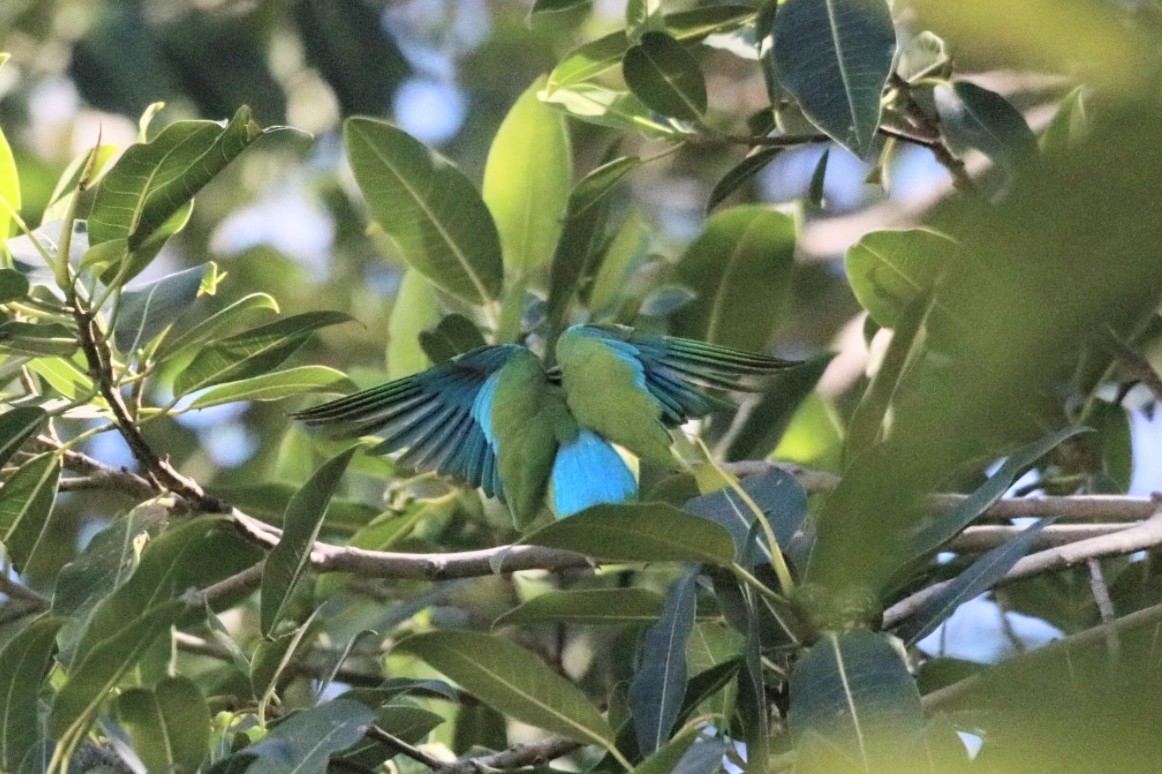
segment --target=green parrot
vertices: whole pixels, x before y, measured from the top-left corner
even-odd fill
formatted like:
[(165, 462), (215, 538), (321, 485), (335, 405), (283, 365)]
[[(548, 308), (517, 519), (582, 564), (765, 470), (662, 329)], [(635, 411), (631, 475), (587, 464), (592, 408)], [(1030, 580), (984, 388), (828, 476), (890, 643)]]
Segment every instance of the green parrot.
[(754, 379), (797, 364), (689, 339), (640, 333), (624, 325), (573, 325), (560, 336), (555, 346), (556, 366), (548, 370), (530, 349), (515, 344), (479, 347), (420, 373), (293, 414), (310, 427), (329, 428), (349, 436), (377, 433), (384, 440), (371, 451), (384, 454), (406, 449), (399, 462), (418, 471), (431, 471), (476, 488), (508, 505), (519, 527), (534, 518), (549, 495), (556, 516), (565, 517), (599, 503), (621, 503), (636, 500), (638, 483), (614, 443), (646, 460), (673, 466), (670, 429), (714, 411), (736, 408), (732, 403), (705, 390), (755, 390)]

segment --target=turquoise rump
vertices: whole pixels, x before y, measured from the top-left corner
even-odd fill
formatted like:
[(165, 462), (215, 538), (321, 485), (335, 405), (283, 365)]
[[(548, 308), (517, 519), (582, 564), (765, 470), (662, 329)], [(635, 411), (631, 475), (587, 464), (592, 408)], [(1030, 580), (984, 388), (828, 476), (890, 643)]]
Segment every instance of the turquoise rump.
[(735, 409), (735, 403), (709, 391), (756, 390), (760, 378), (797, 363), (683, 338), (645, 334), (621, 325), (575, 325), (560, 335), (554, 350), (556, 365), (548, 369), (530, 349), (519, 345), (486, 346), (469, 351), (425, 371), (294, 414), (307, 425), (347, 436), (377, 435), (383, 439), (373, 453), (403, 452), (400, 463), (414, 470), (436, 472), (506, 502), (519, 526), (535, 517), (548, 496), (557, 517), (565, 517), (596, 504), (631, 502), (637, 497), (637, 481), (615, 444), (652, 463), (674, 465), (670, 429), (715, 411)]

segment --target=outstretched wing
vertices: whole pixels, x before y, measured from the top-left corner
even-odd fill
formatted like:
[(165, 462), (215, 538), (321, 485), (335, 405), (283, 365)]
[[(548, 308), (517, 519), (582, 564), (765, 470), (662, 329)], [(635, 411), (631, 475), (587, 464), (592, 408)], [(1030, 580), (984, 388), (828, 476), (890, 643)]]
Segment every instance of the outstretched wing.
[(495, 440), (489, 428), (492, 398), (500, 370), (515, 353), (526, 350), (516, 345), (479, 347), (420, 373), (378, 386), (292, 415), (309, 426), (330, 429), (344, 436), (378, 434), (384, 440), (372, 450), (379, 454), (407, 449), (400, 459), (401, 464), (420, 471), (433, 471), (471, 486), (482, 488), (487, 495), (504, 499), (497, 463)]
[(793, 366), (797, 363), (685, 338), (638, 333), (629, 327), (620, 325), (578, 325), (570, 328), (561, 338), (572, 335), (599, 340), (635, 371), (637, 387), (646, 391), (662, 408), (661, 420), (667, 425), (677, 426), (692, 418), (702, 417), (714, 411), (736, 408), (732, 402), (708, 393), (705, 389), (753, 391), (759, 389), (757, 379)]

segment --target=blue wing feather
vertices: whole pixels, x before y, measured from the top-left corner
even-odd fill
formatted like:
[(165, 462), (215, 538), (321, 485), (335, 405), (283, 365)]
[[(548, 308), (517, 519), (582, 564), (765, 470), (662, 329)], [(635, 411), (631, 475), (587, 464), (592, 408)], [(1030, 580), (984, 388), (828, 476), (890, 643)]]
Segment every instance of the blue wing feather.
[(581, 429), (574, 438), (559, 447), (551, 475), (554, 509), (560, 519), (597, 504), (626, 502), (636, 499), (637, 483), (632, 473), (612, 445), (595, 433), (587, 429)]
[(402, 464), (420, 471), (433, 471), (484, 490), (487, 495), (503, 498), (503, 490), (496, 471), (496, 442), (489, 426), (492, 399), (500, 370), (512, 354), (521, 349), (515, 345), (485, 347), (470, 351), (426, 371), (293, 414), (310, 427), (326, 427), (346, 436), (379, 434), (384, 440), (371, 450), (375, 453), (388, 453), (407, 449), (400, 459)]

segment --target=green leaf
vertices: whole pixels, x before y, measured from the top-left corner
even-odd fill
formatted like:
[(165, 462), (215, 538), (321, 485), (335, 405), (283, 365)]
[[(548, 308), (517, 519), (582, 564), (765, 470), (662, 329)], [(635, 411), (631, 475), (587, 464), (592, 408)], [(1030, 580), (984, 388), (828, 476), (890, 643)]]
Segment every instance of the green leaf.
[(284, 318), (220, 340), (213, 341), (200, 350), (189, 365), (175, 378), (174, 393), (179, 396), (216, 384), (244, 379), (268, 372), (280, 364), (304, 343), (309, 333), (317, 329), (350, 321), (350, 316), (341, 312), (320, 311), (305, 313)]
[[(619, 65), (630, 41), (624, 30), (619, 30), (596, 40), (586, 43), (567, 54), (549, 75), (545, 91), (546, 98), (551, 96), (558, 90), (577, 85), (594, 78)], [(677, 40), (688, 43), (697, 42), (712, 34), (728, 32), (755, 18), (754, 8), (736, 5), (732, 6), (709, 7), (665, 15), (663, 19), (666, 31)]]
[(210, 711), (202, 694), (195, 683), (185, 676), (166, 677), (152, 689), (142, 688), (129, 689), (116, 698), (116, 709), (118, 718), (128, 731), (135, 751), (149, 771), (195, 771), (207, 753), (210, 737)]
[(1084, 427), (1066, 427), (1049, 434), (1009, 454), (999, 468), (980, 486), (949, 512), (934, 518), (918, 527), (910, 540), (914, 557), (926, 556), (957, 535), (985, 511), (1004, 496), (1020, 476), (1040, 459), (1065, 441), (1092, 430)]
[(902, 47), (897, 67), (897, 74), (904, 80), (914, 84), (928, 77), (947, 77), (947, 72), (950, 68), (950, 59), (945, 42), (941, 38), (929, 31), (922, 31), (911, 39)]
[(434, 364), (442, 363), (456, 356), (486, 345), (484, 337), (474, 322), (462, 315), (454, 313), (443, 317), (432, 330), (420, 332), (419, 343), (423, 351)]
[(882, 327), (896, 328), (905, 310), (915, 299), (931, 292), (952, 259), (955, 243), (947, 237), (929, 229), (875, 231), (866, 235), (848, 250), (845, 259), (845, 268), (852, 291), (873, 320)]
[(647, 254), (649, 246), (649, 234), (639, 210), (633, 209), (613, 237), (590, 286), (582, 289), (583, 296), (589, 309), (596, 312), (608, 309), (615, 305), (626, 291), (626, 279), (632, 270)]
[(1130, 416), (1122, 405), (1101, 400), (1095, 400), (1091, 406), (1087, 421), (1097, 432), (1097, 443), (1102, 462), (1103, 472), (1114, 482), (1121, 493), (1128, 492), (1133, 472), (1133, 451)]
[(394, 301), (388, 323), (387, 370), (389, 380), (396, 380), (424, 370), (433, 364), (421, 346), (419, 338), (422, 332), (440, 321), (438, 299), (430, 282), (415, 269), (408, 268), (404, 274)]
[(900, 751), (906, 751), (909, 737), (923, 731), (923, 712), (915, 682), (901, 656), (886, 635), (863, 630), (854, 630), (841, 633), (827, 632), (799, 661), (790, 676), (788, 725), (797, 747), (808, 734), (819, 734), (838, 756), (861, 771), (895, 770), (890, 764), (899, 761)]
[(572, 155), (563, 117), (536, 97), (545, 82), (541, 77), (520, 96), (503, 121), (491, 145), (484, 174), (482, 196), (496, 224), (503, 250), (504, 264), (521, 274), (548, 260), (561, 233), (561, 216), (567, 203), (572, 177)]
[(0, 415), (0, 465), (6, 463), (20, 448), (25, 442), (37, 432), (47, 416), (44, 410), (36, 407), (24, 406), (19, 406), (10, 409)]
[(705, 81), (696, 61), (680, 42), (664, 32), (646, 32), (640, 37), (640, 42), (626, 51), (623, 61), (623, 75), (631, 91), (648, 106), (664, 115), (687, 121), (697, 121), (707, 108), (707, 98)]
[(190, 410), (239, 401), (272, 401), (301, 394), (313, 393), (340, 394), (354, 390), (354, 385), (344, 373), (328, 367), (315, 365), (296, 367), (219, 385), (203, 392), (189, 405)]
[(27, 322), (11, 321), (0, 324), (0, 350), (16, 354), (37, 357), (67, 357), (77, 350), (78, 344), (74, 330), (60, 323), (50, 322), (31, 323)]
[(602, 164), (584, 176), (573, 188), (569, 195), (567, 213), (568, 217), (575, 218), (603, 200), (605, 196), (611, 193), (624, 178), (643, 163), (642, 159), (636, 156), (615, 158)]
[(1048, 156), (1066, 154), (1085, 134), (1088, 123), (1084, 86), (1077, 86), (1062, 99), (1053, 118), (1040, 134), (1039, 145), (1043, 153)]
[(66, 620), (62, 617), (45, 614), (23, 625), (20, 631), (8, 641), (0, 652), (0, 696), (5, 697), (0, 703), (0, 769), (15, 772), (27, 753), (35, 747), (41, 737), (38, 702), (38, 695), (55, 649), (55, 636)]
[(812, 394), (821, 377), (835, 355), (831, 353), (826, 353), (809, 360), (794, 368), (777, 373), (771, 377), (757, 403), (749, 407), (730, 439), (725, 456), (726, 461), (766, 458), (777, 447), (803, 402)]
[(889, 76), (897, 45), (890, 11), (886, 0), (786, 0), (774, 15), (773, 65), (776, 81), (795, 97), (807, 118), (825, 133), (861, 158), (869, 154), (879, 124), (882, 92)]
[[(786, 551), (796, 532), (800, 529), (807, 514), (807, 496), (805, 490), (792, 475), (778, 468), (772, 468), (766, 471), (743, 478), (739, 483), (742, 489), (762, 511), (769, 523), (782, 550)], [(760, 531), (758, 539), (752, 534), (756, 527), (756, 516), (732, 488), (728, 486), (690, 500), (683, 505), (683, 510), (720, 525), (730, 533), (736, 548), (736, 561), (748, 567), (771, 559), (770, 547)]]
[(588, 123), (638, 133), (649, 139), (664, 140), (678, 139), (689, 132), (688, 128), (678, 126), (668, 119), (659, 118), (657, 113), (629, 91), (609, 88), (595, 83), (582, 82), (550, 91), (545, 89), (539, 95), (542, 100)]
[(678, 335), (751, 351), (765, 351), (781, 317), (790, 291), (795, 243), (795, 224), (791, 217), (762, 206), (753, 205), (732, 208), (711, 217), (700, 236), (689, 246), (671, 275), (671, 279), (697, 291), (699, 297), (674, 315), (674, 332)]
[(157, 360), (163, 360), (207, 341), (221, 333), (225, 328), (237, 325), (244, 321), (251, 321), (267, 312), (278, 312), (279, 308), (275, 299), (268, 294), (259, 292), (249, 294), (233, 302), (202, 320), (191, 327), (166, 338), (157, 351)]
[(530, 19), (543, 14), (549, 14), (573, 10), (573, 9), (588, 5), (591, 0), (535, 0), (529, 12)]
[[(50, 197), (41, 221), (43, 223), (64, 219), (76, 195), (76, 190), (82, 175), (89, 169), (90, 155), (93, 149), (89, 149), (72, 159), (58, 179)], [(92, 161), (90, 184), (97, 181), (107, 165), (120, 153), (120, 148), (113, 145), (101, 145), (96, 147), (96, 159)]]
[(648, 756), (659, 750), (670, 737), (685, 695), (687, 676), (686, 647), (693, 629), (696, 610), (695, 600), (697, 572), (690, 572), (675, 581), (669, 589), (660, 619), (645, 632), (639, 656), (639, 666), (630, 685), (628, 697), (641, 753)]
[(708, 761), (706, 768), (681, 769), (680, 764), (684, 756), (702, 733), (699, 728), (687, 728), (672, 738), (668, 738), (656, 751), (647, 754), (646, 759), (632, 769), (632, 774), (672, 774), (677, 771), (718, 771), (725, 751), (722, 745), (715, 745), (716, 754), (713, 761)]
[(137, 274), (152, 258), (160, 244), (146, 246), (156, 234), (172, 228), (182, 217), (182, 212), (201, 189), (257, 138), (275, 129), (263, 130), (251, 120), (249, 108), (242, 107), (226, 125), (208, 121), (179, 121), (168, 126), (150, 142), (130, 146), (98, 185), (89, 219), (90, 243), (95, 244), (124, 237), (131, 252), (128, 277)]
[(497, 228), (479, 193), (457, 167), (401, 130), (383, 122), (365, 118), (349, 118), (344, 125), (344, 138), (354, 176), (365, 196), (372, 218), (397, 244), (405, 261), (441, 288), (473, 304), (483, 304), (499, 296), (503, 278), (501, 246)]
[(733, 561), (735, 550), (730, 535), (722, 527), (662, 503), (646, 503), (627, 505), (599, 505), (549, 525), (523, 538), (521, 543), (564, 549), (611, 561), (692, 561), (727, 566)]
[(815, 207), (822, 207), (824, 204), (825, 187), (824, 187), (830, 152), (830, 148), (826, 148), (818, 160), (810, 181), (807, 200)]
[(750, 181), (778, 155), (783, 152), (784, 148), (776, 147), (760, 147), (752, 151), (740, 162), (729, 170), (714, 186), (708, 198), (705, 209), (708, 213), (721, 203), (734, 192)]
[(1011, 170), (1036, 154), (1037, 146), (1036, 139), (1021, 113), (1002, 96), (968, 81), (957, 81), (950, 85), (940, 84), (934, 90), (935, 103), (944, 128), (944, 133), (952, 151), (962, 156), (968, 149), (977, 149), (997, 163)]
[(502, 615), (494, 621), (493, 627), (525, 625), (550, 622), (595, 625), (653, 623), (661, 614), (664, 600), (662, 596), (650, 590), (639, 588), (620, 588), (567, 591), (550, 591), (539, 595)]
[(246, 769), (247, 774), (327, 774), (329, 759), (333, 754), (349, 748), (360, 740), (375, 718), (373, 711), (354, 701), (340, 698), (307, 710), (298, 712), (275, 726), (262, 742), (246, 750), (257, 752), (261, 757)]
[(120, 314), (114, 327), (114, 343), (122, 353), (131, 353), (149, 344), (179, 318), (197, 298), (200, 286), (209, 264), (203, 264), (124, 291), (121, 296)]
[[(376, 708), (375, 713), (375, 725), (408, 744), (420, 743), (432, 730), (444, 723), (446, 719), (437, 713), (410, 704), (392, 703)], [(365, 739), (362, 743), (356, 745), (341, 756), (342, 760), (372, 769), (399, 755), (399, 751), (380, 742)]]
[(898, 634), (908, 647), (913, 645), (933, 631), (954, 612), (959, 605), (987, 591), (1015, 564), (1028, 553), (1033, 541), (1043, 528), (1051, 523), (1053, 519), (1043, 519), (1028, 527), (1015, 537), (982, 555), (957, 577), (939, 588), (938, 592), (926, 600), (920, 607), (900, 628)]
[(285, 607), (309, 561), (310, 552), (321, 528), (329, 503), (352, 456), (358, 447), (353, 446), (322, 465), (291, 500), (284, 516), (282, 538), (267, 557), (261, 582), (261, 626), (263, 634), (269, 637), (281, 619)]
[(629, 0), (626, 4), (626, 33), (630, 40), (638, 41), (642, 34), (654, 30), (661, 30), (665, 28), (665, 22), (661, 13), (661, 0)]
[(413, 654), (451, 679), (489, 706), (516, 720), (563, 735), (578, 741), (611, 749), (614, 744), (613, 733), (605, 720), (580, 690), (559, 675), (536, 656), (507, 639), (468, 631), (435, 631), (409, 637), (398, 644), (393, 651)]
[(34, 359), (29, 364), (30, 369), (45, 380), (51, 387), (65, 397), (75, 401), (80, 396), (87, 396), (95, 393), (93, 382), (82, 367), (73, 358), (55, 357)]
[(4, 268), (0, 270), (0, 304), (7, 303), (25, 298), (30, 290), (30, 284), (23, 274), (14, 269)]
[(0, 130), (0, 198), (8, 207), (0, 206), (0, 243), (11, 234), (13, 220), (9, 212), (9, 208), (18, 213), (22, 205), (18, 172), (10, 146), (1, 128)]
[(42, 540), (50, 539), (50, 515), (57, 493), (61, 466), (59, 457), (51, 453), (45, 453), (31, 459), (10, 475), (0, 491), (0, 533), (1, 539), (14, 566), (22, 572), (26, 572)]

